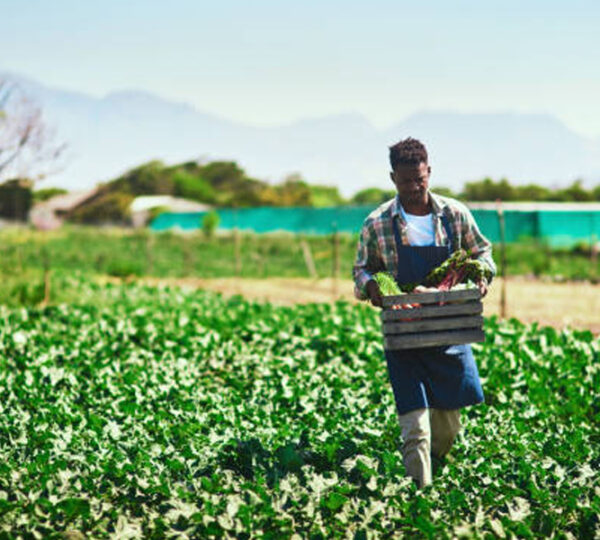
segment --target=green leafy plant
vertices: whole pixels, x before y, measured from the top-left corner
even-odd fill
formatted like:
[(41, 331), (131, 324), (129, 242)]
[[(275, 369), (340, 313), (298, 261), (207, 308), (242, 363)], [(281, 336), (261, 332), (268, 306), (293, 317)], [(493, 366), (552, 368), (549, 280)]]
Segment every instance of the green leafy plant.
[(218, 213), (214, 211), (210, 211), (202, 216), (202, 230), (206, 238), (211, 239), (214, 235), (219, 224), (220, 220)]
[(379, 272), (374, 275), (374, 278), (379, 287), (381, 294), (385, 296), (396, 295), (402, 294), (402, 291), (398, 285), (394, 277), (390, 274), (386, 272)]
[(442, 290), (448, 290), (458, 284), (471, 282), (476, 283), (482, 279), (491, 281), (492, 273), (489, 267), (479, 260), (470, 258), (470, 253), (462, 249), (458, 249), (445, 261), (440, 265), (431, 271), (425, 278), (425, 284), (428, 286), (436, 287)]
[(473, 346), (484, 383), (485, 403), (463, 410), (463, 429), (448, 459), (440, 464), (432, 485), (419, 492), (404, 475), (396, 411), (383, 356), (377, 310), (344, 302), (281, 307), (184, 289), (84, 284), (79, 301), (41, 308), (0, 308), (0, 408), (0, 506), (2, 534), (8, 537), (139, 537), (250, 538), (268, 535), (272, 538), (461, 537), (592, 538), (598, 534), (600, 450), (597, 389), (600, 385), (600, 343), (591, 333), (538, 327), (490, 318), (485, 322), (486, 342)]

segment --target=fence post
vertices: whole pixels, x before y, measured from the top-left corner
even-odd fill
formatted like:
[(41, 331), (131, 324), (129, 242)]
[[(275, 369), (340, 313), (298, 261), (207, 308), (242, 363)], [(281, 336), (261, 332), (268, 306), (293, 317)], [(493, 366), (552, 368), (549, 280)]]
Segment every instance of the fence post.
[(260, 268), (260, 274), (261, 278), (266, 278), (268, 274), (268, 267), (267, 258), (268, 252), (266, 248), (262, 244), (259, 246)]
[(592, 267), (590, 274), (590, 281), (596, 283), (598, 278), (597, 273), (598, 247), (598, 237), (596, 233), (596, 213), (592, 211), (590, 214), (591, 222), (590, 227), (591, 231), (590, 248), (590, 262)]
[(183, 244), (183, 265), (184, 277), (191, 275), (192, 263), (192, 254), (190, 244), (191, 239), (186, 235), (182, 236)]
[(153, 255), (152, 251), (153, 247), (153, 240), (152, 233), (146, 230), (145, 235), (145, 247), (146, 269), (146, 275), (151, 275), (153, 272)]
[(340, 270), (340, 242), (339, 233), (337, 227), (337, 223), (333, 223), (332, 244), (332, 293), (335, 298), (338, 294), (338, 281)]
[(259, 235), (254, 232), (248, 239), (253, 246), (250, 246), (251, 250), (250, 258), (256, 263), (257, 267), (258, 275), (261, 279), (265, 277), (265, 263), (266, 253), (263, 248)]
[(309, 274), (313, 279), (318, 279), (318, 275), (316, 269), (310, 247), (305, 239), (300, 239), (300, 244), (303, 252), (304, 260)]
[(43, 306), (47, 305), (50, 301), (51, 295), (51, 286), (50, 271), (51, 273), (50, 264), (50, 259), (48, 251), (45, 245), (42, 255), (43, 259), (44, 281), (44, 293)]
[(19, 243), (17, 244), (16, 245), (17, 265), (17, 270), (19, 274), (23, 274), (23, 264), (22, 251), (21, 244)]
[(234, 246), (235, 268), (235, 276), (240, 278), (241, 272), (241, 236), (238, 228), (236, 226), (233, 231), (234, 239)]
[(591, 264), (592, 266), (590, 276), (591, 274), (591, 281), (596, 282), (598, 276), (597, 275), (598, 248), (598, 239), (595, 233), (593, 233), (591, 238), (590, 255)]
[(501, 200), (497, 198), (497, 211), (500, 233), (500, 275), (502, 279), (501, 283), (500, 300), (500, 318), (505, 320), (506, 316), (506, 262), (505, 235), (505, 220)]

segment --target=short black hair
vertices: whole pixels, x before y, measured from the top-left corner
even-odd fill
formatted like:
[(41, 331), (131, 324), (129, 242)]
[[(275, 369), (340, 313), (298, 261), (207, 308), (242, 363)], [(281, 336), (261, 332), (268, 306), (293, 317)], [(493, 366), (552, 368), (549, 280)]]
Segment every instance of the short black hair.
[(389, 147), (389, 157), (392, 170), (395, 170), (398, 165), (413, 165), (417, 166), (421, 163), (428, 163), (428, 156), (426, 148), (419, 140), (409, 137)]

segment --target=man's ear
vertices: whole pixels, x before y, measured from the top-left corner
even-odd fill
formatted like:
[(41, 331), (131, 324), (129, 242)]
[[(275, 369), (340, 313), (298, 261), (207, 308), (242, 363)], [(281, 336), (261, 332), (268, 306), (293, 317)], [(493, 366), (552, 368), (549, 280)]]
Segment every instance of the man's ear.
[(390, 178), (393, 184), (396, 185), (396, 182), (394, 177), (394, 173), (392, 170), (390, 173)]
[(428, 175), (432, 174), (431, 173), (431, 166), (428, 165), (427, 171), (428, 169)]

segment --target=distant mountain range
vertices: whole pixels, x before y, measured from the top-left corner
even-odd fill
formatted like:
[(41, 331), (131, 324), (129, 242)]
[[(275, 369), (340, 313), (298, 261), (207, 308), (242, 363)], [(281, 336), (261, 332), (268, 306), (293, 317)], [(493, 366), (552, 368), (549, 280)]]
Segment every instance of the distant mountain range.
[(58, 186), (73, 190), (90, 188), (98, 182), (112, 179), (127, 170), (152, 159), (173, 163), (198, 159), (205, 161), (221, 159), (237, 161), (250, 176), (275, 182), (294, 172), (299, 172), (310, 183), (336, 185), (345, 196), (370, 186), (390, 188), (386, 147), (410, 135), (421, 139), (428, 147), (433, 172), (430, 184), (459, 189), (465, 181), (505, 177), (514, 183), (536, 183), (552, 187), (563, 186), (580, 177), (591, 185), (600, 184), (600, 140), (587, 139), (570, 130), (554, 117), (548, 115), (507, 113), (469, 114), (446, 112), (419, 112), (387, 129), (377, 129), (359, 114), (336, 115), (300, 121), (278, 127), (253, 127), (201, 112), (187, 104), (172, 102), (142, 91), (125, 91), (112, 93), (101, 99), (74, 92), (51, 88), (13, 73), (0, 73), (0, 77), (16, 80), (41, 106), (49, 124), (56, 129), (57, 139), (69, 143), (69, 154), (66, 169), (44, 181), (45, 186)]

